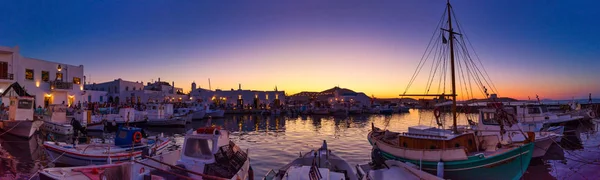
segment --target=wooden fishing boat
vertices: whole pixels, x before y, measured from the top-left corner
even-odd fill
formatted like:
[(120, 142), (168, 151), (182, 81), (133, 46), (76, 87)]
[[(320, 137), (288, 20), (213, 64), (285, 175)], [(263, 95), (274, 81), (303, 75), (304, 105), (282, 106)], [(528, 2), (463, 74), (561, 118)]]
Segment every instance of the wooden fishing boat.
[(352, 167), (342, 158), (338, 156), (328, 149), (326, 141), (323, 141), (323, 145), (317, 150), (312, 150), (284, 166), (277, 171), (273, 170), (269, 171), (262, 180), (274, 180), (297, 179), (320, 179), (353, 180), (358, 180), (358, 179)]
[(49, 156), (56, 163), (68, 165), (79, 166), (91, 165), (110, 164), (113, 162), (125, 162), (133, 159), (137, 159), (141, 158), (143, 153), (154, 154), (161, 154), (167, 147), (171, 146), (171, 142), (169, 138), (159, 136), (146, 138), (142, 138), (141, 129), (132, 127), (120, 127), (114, 136), (116, 136), (113, 144), (98, 142), (68, 144), (64, 142), (57, 142), (47, 141), (43, 144), (46, 151)]
[[(496, 126), (501, 127), (499, 131), (484, 134), (479, 131), (464, 129), (459, 130), (457, 123), (457, 89), (467, 89), (466, 97), (472, 99), (472, 94), (467, 93), (473, 79), (485, 97), (489, 97), (488, 90), (484, 85), (492, 86), (491, 90), (495, 92), (495, 87), (489, 83), (488, 77), (479, 70), (484, 67), (478, 67), (467, 54), (469, 51), (459, 25), (455, 30), (452, 25), (457, 22), (452, 21), (454, 14), (449, 1), (446, 6), (446, 10), (437, 27), (439, 34), (431, 38), (437, 38), (441, 44), (435, 44), (427, 48), (425, 55), (437, 50), (443, 51), (439, 55), (433, 56), (432, 65), (432, 75), (429, 75), (425, 94), (409, 94), (405, 92), (400, 96), (432, 96), (442, 99), (451, 98), (452, 103), (450, 116), (452, 120), (451, 130), (445, 129), (444, 117), (436, 107), (434, 114), (437, 127), (426, 126), (422, 125), (409, 127), (407, 132), (393, 132), (372, 126), (372, 130), (368, 135), (368, 140), (376, 151), (381, 151), (380, 155), (386, 159), (412, 163), (419, 166), (422, 170), (434, 173), (440, 178), (461, 179), (519, 179), (527, 169), (533, 153), (535, 134), (530, 132), (519, 132), (527, 137), (525, 141), (520, 142), (508, 141), (502, 137), (507, 133), (503, 127), (517, 124), (514, 119), (503, 118), (501, 111), (481, 112), (477, 119), (479, 124)], [(438, 94), (429, 94), (433, 81), (439, 78), (443, 83), (438, 83)], [(406, 89), (408, 90), (420, 71), (416, 71)], [(455, 70), (455, 63), (470, 70), (459, 71)], [(417, 69), (421, 68), (430, 56), (424, 56)], [(451, 93), (445, 92), (446, 84), (450, 85)], [(457, 73), (459, 77), (459, 88), (456, 87)], [(461, 50), (455, 50), (455, 43)], [(450, 73), (450, 78), (445, 75), (446, 72)], [(445, 83), (446, 78), (450, 80), (450, 83)], [(459, 59), (455, 60), (455, 51)], [(477, 72), (472, 72), (475, 68), (479, 68)], [(463, 76), (475, 76), (468, 79)], [(434, 74), (438, 71), (443, 73)]]

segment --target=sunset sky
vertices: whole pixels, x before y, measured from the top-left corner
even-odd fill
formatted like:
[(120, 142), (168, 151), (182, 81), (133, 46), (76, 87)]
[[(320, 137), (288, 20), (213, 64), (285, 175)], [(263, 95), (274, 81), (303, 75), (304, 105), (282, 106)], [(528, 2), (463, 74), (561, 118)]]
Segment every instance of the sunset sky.
[[(160, 78), (188, 91), (193, 80), (203, 88), (208, 88), (208, 77), (213, 87), (224, 89), (237, 88), (240, 82), (244, 89), (271, 90), (276, 86), (290, 94), (302, 91), (319, 91), (338, 86), (380, 97), (396, 97), (403, 92), (414, 71), (445, 8), (445, 0), (379, 1), (243, 1), (158, 1), (154, 0), (136, 1), (91, 0), (53, 1), (21, 1), (13, 0), (0, 5), (0, 46), (12, 46), (19, 45), (23, 56), (85, 66), (85, 75), (93, 82), (102, 82), (121, 78), (125, 80), (146, 82)], [(556, 99), (587, 98), (589, 92), (595, 97), (600, 97), (600, 20), (600, 1), (516, 1), (457, 1), (452, 2), (456, 15), (497, 88), (500, 96), (525, 99), (529, 96)], [(418, 82), (408, 91), (422, 93), (425, 82)]]

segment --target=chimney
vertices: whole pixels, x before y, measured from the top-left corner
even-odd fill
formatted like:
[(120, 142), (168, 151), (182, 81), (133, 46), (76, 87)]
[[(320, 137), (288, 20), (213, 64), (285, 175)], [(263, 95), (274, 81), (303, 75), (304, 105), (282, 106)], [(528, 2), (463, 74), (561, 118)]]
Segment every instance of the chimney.
[(238, 90), (241, 90), (241, 84), (240, 82)]
[(158, 82), (160, 82), (160, 76), (158, 79)]

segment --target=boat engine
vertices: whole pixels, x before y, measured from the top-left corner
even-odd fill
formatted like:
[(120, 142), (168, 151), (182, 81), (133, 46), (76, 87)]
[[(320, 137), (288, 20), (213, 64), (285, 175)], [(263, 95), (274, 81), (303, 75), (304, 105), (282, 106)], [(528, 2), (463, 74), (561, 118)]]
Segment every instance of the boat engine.
[(81, 125), (81, 123), (74, 118), (72, 118), (71, 123), (70, 123), (73, 128), (74, 134), (77, 135), (80, 133), (86, 136), (87, 136), (87, 132), (86, 128)]

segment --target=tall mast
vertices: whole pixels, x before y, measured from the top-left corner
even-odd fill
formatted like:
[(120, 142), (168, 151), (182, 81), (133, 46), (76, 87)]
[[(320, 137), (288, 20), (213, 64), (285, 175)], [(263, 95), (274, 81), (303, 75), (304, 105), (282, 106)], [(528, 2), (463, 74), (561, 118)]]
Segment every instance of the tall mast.
[(457, 128), (457, 123), (456, 102), (456, 97), (455, 80), (454, 53), (453, 48), (454, 50), (453, 43), (454, 39), (453, 37), (454, 33), (452, 28), (451, 11), (451, 7), (449, 0), (447, 1), (448, 21), (449, 26), (448, 33), (449, 31), (450, 55), (451, 72), (452, 86), (452, 109), (453, 129), (452, 127), (453, 133), (457, 134), (458, 133)]

